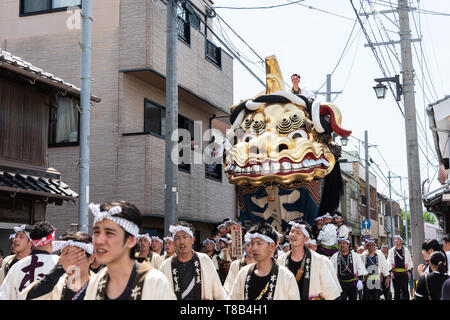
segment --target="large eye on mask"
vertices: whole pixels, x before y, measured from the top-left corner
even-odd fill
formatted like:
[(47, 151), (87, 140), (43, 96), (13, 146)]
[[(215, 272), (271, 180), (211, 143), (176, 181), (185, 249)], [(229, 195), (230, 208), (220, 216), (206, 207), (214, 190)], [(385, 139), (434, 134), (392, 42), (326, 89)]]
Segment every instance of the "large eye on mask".
[(305, 130), (301, 129), (297, 129), (289, 133), (288, 137), (292, 139), (302, 138), (309, 139), (309, 135), (308, 134)]

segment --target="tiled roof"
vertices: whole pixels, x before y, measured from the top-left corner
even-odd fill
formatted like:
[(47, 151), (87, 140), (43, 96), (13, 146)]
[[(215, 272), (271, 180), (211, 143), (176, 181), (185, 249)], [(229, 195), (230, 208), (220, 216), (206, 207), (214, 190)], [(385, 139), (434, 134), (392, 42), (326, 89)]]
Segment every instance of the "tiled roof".
[[(76, 92), (80, 95), (80, 89), (74, 85), (64, 81), (64, 80), (48, 72), (46, 72), (42, 69), (35, 66), (19, 57), (13, 55), (9, 52), (5, 51), (0, 48), (0, 68), (3, 63), (11, 66), (19, 68), (41, 79), (49, 80), (56, 85), (61, 85)], [(91, 100), (98, 102), (102, 100), (99, 98), (91, 95)]]
[(65, 200), (75, 200), (78, 196), (78, 194), (71, 190), (68, 185), (63, 182), (59, 179), (54, 179), (41, 176), (20, 173), (16, 173), (9, 171), (0, 170), (0, 191), (5, 191), (9, 192), (34, 194), (38, 196), (53, 198), (57, 198)]

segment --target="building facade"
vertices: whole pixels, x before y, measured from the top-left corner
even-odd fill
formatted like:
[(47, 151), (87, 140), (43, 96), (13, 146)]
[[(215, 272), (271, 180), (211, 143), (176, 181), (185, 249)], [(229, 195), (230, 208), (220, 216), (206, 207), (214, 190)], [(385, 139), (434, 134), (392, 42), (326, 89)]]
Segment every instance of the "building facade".
[[(48, 147), (55, 139), (59, 139), (66, 133), (72, 132), (77, 129), (70, 126), (58, 127), (53, 125), (52, 118), (56, 118), (63, 113), (74, 109), (80, 98), (80, 90), (72, 85), (11, 53), (0, 49), (0, 247), (5, 254), (9, 254), (10, 250), (8, 240), (13, 228), (21, 224), (33, 224), (46, 219), (46, 212), (59, 207), (66, 203), (75, 203), (78, 196), (68, 185), (61, 180), (61, 173), (56, 169), (50, 166), (48, 156), (49, 151)], [(93, 101), (100, 101), (100, 98), (92, 97)]]
[[(92, 55), (92, 91), (102, 97), (102, 102), (94, 105), (91, 112), (90, 161), (90, 190), (89, 201), (96, 203), (113, 200), (126, 200), (135, 204), (144, 215), (144, 231), (163, 236), (164, 200), (165, 109), (166, 6), (162, 1), (142, 0), (95, 0), (93, 4)], [(203, 135), (212, 125), (213, 119), (227, 116), (232, 102), (233, 59), (213, 43), (211, 14), (201, 0), (194, 0), (180, 7), (178, 11), (178, 82), (179, 128), (187, 129), (193, 136), (195, 130), (194, 121), (201, 125), (200, 137), (193, 142), (194, 149), (202, 151), (209, 142), (209, 137)], [(66, 7), (81, 1), (50, 1), (8, 0), (0, 2), (0, 46), (12, 51), (78, 85), (80, 81), (80, 58), (81, 24), (78, 11)], [(199, 164), (183, 164), (178, 167), (178, 218), (193, 223), (198, 238), (209, 235), (220, 220), (236, 217), (235, 187), (229, 184), (220, 167), (207, 167), (203, 162)], [(49, 150), (49, 163), (59, 169), (69, 184), (78, 192), (78, 173), (79, 143), (54, 143)], [(47, 210), (47, 219), (62, 231), (78, 221), (77, 204), (65, 205), (60, 208)]]

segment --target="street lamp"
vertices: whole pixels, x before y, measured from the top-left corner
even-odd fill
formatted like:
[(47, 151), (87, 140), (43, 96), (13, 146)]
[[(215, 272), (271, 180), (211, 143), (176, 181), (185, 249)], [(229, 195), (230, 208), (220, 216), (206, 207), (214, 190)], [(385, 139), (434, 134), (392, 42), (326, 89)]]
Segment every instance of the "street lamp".
[(384, 99), (385, 97), (387, 86), (383, 84), (379, 83), (377, 85), (372, 88), (375, 90), (376, 95), (378, 99)]
[(395, 75), (395, 77), (379, 78), (375, 79), (373, 79), (379, 83), (375, 86), (373, 88), (375, 91), (376, 95), (378, 99), (384, 99), (387, 87), (386, 85), (382, 84), (382, 82), (394, 82), (396, 85), (396, 100), (399, 101), (401, 100), (402, 89), (402, 85), (400, 83), (399, 75)]
[(342, 146), (347, 146), (348, 142), (348, 138), (346, 137), (341, 137), (341, 140), (340, 138)]

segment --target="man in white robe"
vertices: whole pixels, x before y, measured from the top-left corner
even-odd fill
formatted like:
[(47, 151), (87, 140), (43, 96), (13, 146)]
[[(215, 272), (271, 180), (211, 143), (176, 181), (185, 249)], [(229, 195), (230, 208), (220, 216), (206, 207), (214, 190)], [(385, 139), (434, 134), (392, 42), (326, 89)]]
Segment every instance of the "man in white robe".
[(251, 241), (246, 236), (244, 239), (245, 241), (243, 246), (244, 250), (244, 255), (241, 259), (235, 260), (231, 263), (229, 271), (226, 279), (224, 285), (225, 290), (227, 295), (230, 294), (238, 273), (244, 266), (251, 264), (255, 262), (251, 248)]
[(94, 215), (94, 224), (92, 240), (95, 256), (99, 263), (107, 265), (90, 279), (84, 300), (175, 300), (175, 296), (165, 276), (146, 261), (139, 263), (135, 260), (139, 230), (142, 226), (142, 215), (138, 208), (129, 202), (121, 201), (113, 201), (99, 205), (89, 204), (89, 209)]
[(300, 300), (300, 296), (297, 283), (294, 276), (286, 267), (278, 265), (272, 256), (277, 248), (278, 237), (272, 226), (266, 223), (254, 225), (248, 232), (251, 243), (251, 248), (256, 263), (251, 264), (244, 267), (240, 270), (234, 283), (229, 299), (234, 300)]
[(171, 288), (175, 293), (178, 300), (226, 300), (226, 294), (214, 265), (212, 261), (207, 254), (196, 252), (192, 249), (195, 239), (193, 235), (192, 226), (184, 222), (174, 226), (170, 226), (169, 230), (172, 234), (176, 250), (176, 254), (169, 258), (163, 261), (160, 270), (166, 277)]
[(277, 261), (279, 265), (286, 266), (294, 275), (298, 284), (300, 294), (302, 300), (334, 300), (340, 297), (341, 288), (338, 281), (333, 267), (329, 259), (325, 256), (319, 254), (309, 249), (305, 244), (310, 240), (310, 229), (302, 219), (296, 219), (288, 223), (291, 227), (289, 233), (289, 239), (292, 250), (285, 254), (279, 257)]
[(333, 222), (337, 228), (337, 238), (348, 238), (349, 240), (349, 230), (347, 226), (343, 223), (343, 217), (341, 213), (337, 211), (336, 211), (333, 216)]
[(350, 239), (338, 238), (339, 250), (330, 258), (340, 283), (342, 290), (340, 300), (356, 300), (358, 291), (362, 289), (363, 286), (362, 281), (367, 272), (361, 259), (360, 255), (353, 251), (350, 251)]
[(94, 259), (91, 238), (87, 233), (80, 232), (69, 232), (64, 235), (62, 240), (54, 241), (53, 246), (54, 252), (61, 251), (57, 265), (47, 274), (41, 279), (35, 281), (24, 290), (20, 294), (21, 299), (34, 300), (83, 300), (86, 292), (86, 289), (90, 279), (90, 271), (89, 267)]
[(14, 254), (8, 256), (3, 259), (2, 265), (0, 271), (0, 287), (3, 282), (9, 271), (15, 263), (30, 255), (32, 246), (30, 237), (31, 227), (30, 225), (22, 225), (18, 227), (14, 227), (14, 231), (15, 231), (13, 240), (12, 247)]
[(153, 237), (151, 238), (148, 233), (144, 233), (146, 234), (140, 234), (138, 237), (139, 248), (139, 252), (136, 256), (137, 260), (141, 262), (145, 259), (147, 259), (152, 265), (155, 269), (159, 269), (160, 265), (161, 265), (162, 259), (160, 255), (154, 252), (150, 249), (153, 240), (152, 239)]
[(37, 222), (31, 229), (30, 234), (32, 249), (31, 255), (27, 256), (16, 263), (14, 265), (9, 271), (0, 289), (0, 299), (5, 300), (20, 300), (19, 293), (36, 280), (43, 278), (46, 274), (50, 272), (57, 262), (59, 257), (55, 255), (52, 255), (53, 250), (52, 245), (55, 235), (55, 230), (51, 225), (46, 222)]
[(319, 244), (317, 252), (326, 256), (329, 257), (336, 253), (338, 249), (337, 242), (337, 230), (336, 226), (332, 223), (332, 219), (331, 214), (327, 213), (322, 216), (324, 223), (320, 232), (317, 238)]
[(364, 285), (363, 300), (379, 300), (382, 292), (382, 286), (381, 281), (385, 281), (385, 287), (389, 288), (390, 274), (390, 269), (386, 260), (383, 253), (376, 249), (376, 245), (374, 240), (368, 240), (367, 245), (367, 250), (362, 253), (361, 256), (364, 265), (368, 273), (365, 278)]
[(388, 264), (391, 269), (391, 276), (393, 284), (394, 290), (394, 300), (409, 300), (410, 296), (408, 288), (409, 286), (410, 274), (408, 271), (413, 269), (413, 263), (410, 252), (407, 248), (403, 246), (403, 238), (399, 235), (394, 235), (395, 246), (389, 250), (388, 257)]

